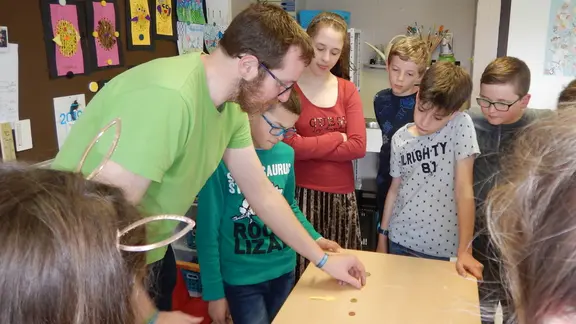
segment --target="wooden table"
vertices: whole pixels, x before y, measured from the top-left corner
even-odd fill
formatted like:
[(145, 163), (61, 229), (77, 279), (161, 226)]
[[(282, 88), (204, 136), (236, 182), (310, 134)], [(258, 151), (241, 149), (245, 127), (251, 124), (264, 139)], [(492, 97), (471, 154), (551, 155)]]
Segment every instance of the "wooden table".
[(376, 253), (347, 250), (345, 253), (352, 253), (358, 256), (365, 266), (369, 274), (366, 285), (360, 290), (347, 286), (341, 286), (324, 272), (311, 265), (306, 270), (273, 322), (275, 324), (351, 324), (356, 323), (369, 324), (373, 323), (394, 324), (449, 324), (480, 324), (479, 298), (476, 279), (471, 276), (462, 279), (456, 272), (454, 263)]

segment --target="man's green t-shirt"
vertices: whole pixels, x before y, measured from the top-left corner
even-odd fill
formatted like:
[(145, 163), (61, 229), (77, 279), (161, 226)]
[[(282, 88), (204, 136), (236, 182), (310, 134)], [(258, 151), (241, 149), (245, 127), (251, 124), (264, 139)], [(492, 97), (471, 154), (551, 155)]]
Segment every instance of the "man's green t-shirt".
[[(84, 152), (90, 143), (106, 125), (116, 118), (121, 120), (121, 132), (117, 147), (110, 159), (130, 171), (152, 181), (140, 204), (144, 216), (164, 214), (185, 215), (201, 188), (219, 164), (226, 148), (243, 148), (252, 145), (248, 117), (237, 104), (227, 103), (218, 109), (211, 100), (204, 67), (199, 52), (175, 57), (157, 59), (133, 68), (119, 75), (106, 84), (88, 104), (83, 114), (74, 125), (66, 141), (52, 164), (54, 169), (75, 171)], [(113, 142), (116, 125), (106, 132), (90, 152), (82, 169), (83, 174), (88, 175), (100, 164)], [(158, 242), (172, 235), (177, 223), (172, 221), (155, 221), (147, 226), (147, 243)], [(149, 251), (146, 262), (151, 263), (162, 259), (167, 247)]]

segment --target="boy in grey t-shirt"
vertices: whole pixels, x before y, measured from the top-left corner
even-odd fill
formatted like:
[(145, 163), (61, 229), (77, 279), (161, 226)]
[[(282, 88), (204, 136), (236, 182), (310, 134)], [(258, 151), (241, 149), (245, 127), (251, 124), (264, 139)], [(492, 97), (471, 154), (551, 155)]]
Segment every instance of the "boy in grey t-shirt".
[(378, 252), (420, 257), (442, 260), (448, 260), (452, 257), (459, 258), (456, 264), (457, 272), (464, 276), (469, 272), (479, 279), (482, 275), (482, 266), (472, 255), (471, 242), (473, 238), (475, 208), (473, 186), (473, 170), (474, 160), (479, 151), (473, 122), (467, 113), (458, 111), (471, 95), (472, 83), (469, 74), (459, 67), (449, 62), (438, 62), (427, 71), (421, 81), (414, 112), (414, 122), (403, 127), (392, 137), (391, 168), (390, 173), (393, 179), (385, 201), (381, 224), (379, 228)]

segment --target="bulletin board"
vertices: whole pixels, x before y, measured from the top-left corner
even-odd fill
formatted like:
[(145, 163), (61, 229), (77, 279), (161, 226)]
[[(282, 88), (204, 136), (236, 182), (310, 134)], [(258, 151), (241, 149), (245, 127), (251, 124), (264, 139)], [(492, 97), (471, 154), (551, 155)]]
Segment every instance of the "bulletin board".
[[(122, 41), (118, 43), (122, 53), (122, 65), (109, 67), (104, 69), (94, 69), (87, 74), (75, 75), (71, 78), (64, 77), (56, 78), (50, 78), (50, 68), (44, 38), (44, 30), (42, 22), (41, 0), (12, 1), (8, 0), (0, 0), (0, 8), (16, 7), (12, 10), (0, 10), (0, 25), (9, 27), (9, 42), (18, 44), (19, 70), (19, 120), (30, 119), (33, 144), (33, 149), (17, 152), (18, 161), (33, 162), (40, 162), (54, 158), (58, 151), (58, 146), (55, 122), (53, 98), (85, 93), (87, 103), (95, 95), (89, 89), (89, 83), (109, 80), (131, 67), (162, 57), (168, 57), (178, 55), (177, 44), (172, 40), (154, 40), (154, 50), (146, 50), (128, 51), (126, 37), (126, 18), (126, 0), (115, 0), (119, 20), (118, 31)], [(79, 33), (83, 41), (88, 42), (92, 31), (85, 29)], [(86, 49), (90, 51), (90, 45), (86, 43)], [(82, 2), (85, 0), (77, 0), (73, 2)]]

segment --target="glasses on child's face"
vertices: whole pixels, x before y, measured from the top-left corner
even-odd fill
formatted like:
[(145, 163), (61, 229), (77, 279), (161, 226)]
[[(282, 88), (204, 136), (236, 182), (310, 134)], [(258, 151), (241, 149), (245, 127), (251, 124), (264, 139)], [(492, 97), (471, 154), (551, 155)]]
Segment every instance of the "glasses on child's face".
[(286, 128), (275, 125), (263, 114), (262, 116), (265, 121), (267, 122), (270, 127), (269, 133), (272, 135), (277, 136), (282, 136), (285, 138), (289, 138), (296, 134), (296, 130), (294, 127), (288, 128)]
[(522, 98), (520, 97), (513, 102), (511, 103), (500, 102), (496, 101), (492, 101), (485, 98), (477, 97), (479, 98), (476, 98), (477, 103), (481, 108), (488, 109), (493, 105), (494, 107), (497, 111), (506, 112), (516, 103)]
[(271, 72), (271, 70), (262, 63), (260, 63), (260, 66), (277, 82), (279, 86), (283, 88), (283, 90), (276, 96), (279, 97), (281, 96), (292, 89), (294, 85), (294, 83), (287, 85), (275, 76), (275, 74)]

